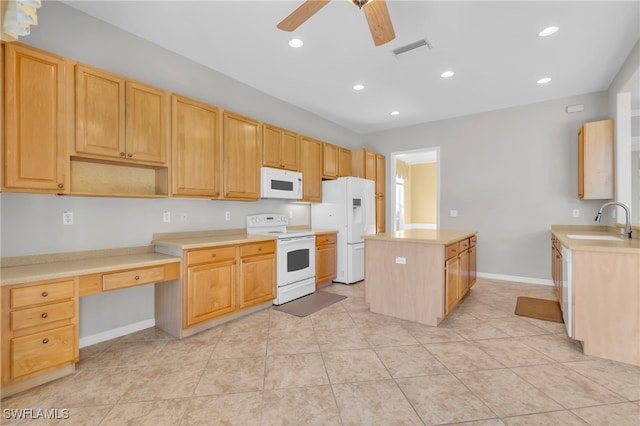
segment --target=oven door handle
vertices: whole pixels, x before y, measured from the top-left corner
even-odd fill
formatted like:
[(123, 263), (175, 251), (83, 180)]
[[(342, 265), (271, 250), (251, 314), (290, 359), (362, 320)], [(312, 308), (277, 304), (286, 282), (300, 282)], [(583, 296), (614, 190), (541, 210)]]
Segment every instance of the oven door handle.
[(307, 240), (314, 240), (315, 236), (311, 235), (313, 236), (297, 237), (288, 238), (280, 239), (278, 241), (278, 247), (282, 247), (307, 242)]

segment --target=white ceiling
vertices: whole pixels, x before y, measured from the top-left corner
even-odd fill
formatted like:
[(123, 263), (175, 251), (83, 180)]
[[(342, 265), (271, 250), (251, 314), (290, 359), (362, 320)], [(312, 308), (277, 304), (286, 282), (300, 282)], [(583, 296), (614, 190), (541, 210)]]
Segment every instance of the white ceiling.
[[(238, 80), (261, 91), (307, 110), (360, 134), (563, 97), (606, 90), (640, 35), (640, 1), (497, 1), (408, 1), (386, 0), (396, 34), (396, 40), (379, 47), (374, 47), (363, 12), (346, 0), (333, 0), (292, 34), (277, 30), (276, 25), (303, 1), (242, 1), (114, 1), (62, 0), (69, 5)], [(423, 38), (428, 39), (433, 49), (423, 47), (396, 58), (392, 50)], [(536, 33), (550, 25), (560, 26), (560, 30), (553, 36), (541, 39)], [(294, 36), (303, 40), (305, 46), (294, 51), (287, 43)], [(446, 81), (439, 76), (446, 69), (456, 74)], [(545, 86), (535, 82), (546, 75), (553, 79)], [(351, 87), (357, 83), (365, 84), (365, 90), (354, 92)], [(401, 112), (397, 117), (389, 114), (394, 110)]]

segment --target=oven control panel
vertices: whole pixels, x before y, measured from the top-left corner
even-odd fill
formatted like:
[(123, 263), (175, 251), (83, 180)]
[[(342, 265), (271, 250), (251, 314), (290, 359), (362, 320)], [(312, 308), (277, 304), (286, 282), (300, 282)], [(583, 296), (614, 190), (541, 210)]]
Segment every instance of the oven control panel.
[(250, 215), (246, 217), (247, 223), (247, 227), (259, 227), (280, 226), (284, 226), (288, 225), (288, 219), (287, 215), (281, 214), (259, 214), (255, 215)]

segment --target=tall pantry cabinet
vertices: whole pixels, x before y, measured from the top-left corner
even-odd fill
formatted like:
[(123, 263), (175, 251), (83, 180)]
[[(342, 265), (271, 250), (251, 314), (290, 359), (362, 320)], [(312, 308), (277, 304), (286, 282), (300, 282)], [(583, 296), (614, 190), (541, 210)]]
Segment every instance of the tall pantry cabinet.
[(351, 154), (352, 158), (352, 172), (353, 176), (369, 179), (375, 182), (376, 227), (376, 232), (381, 233), (385, 232), (385, 223), (386, 217), (385, 213), (386, 201), (385, 193), (386, 189), (385, 175), (386, 177), (385, 156), (365, 149), (358, 150), (353, 150)]

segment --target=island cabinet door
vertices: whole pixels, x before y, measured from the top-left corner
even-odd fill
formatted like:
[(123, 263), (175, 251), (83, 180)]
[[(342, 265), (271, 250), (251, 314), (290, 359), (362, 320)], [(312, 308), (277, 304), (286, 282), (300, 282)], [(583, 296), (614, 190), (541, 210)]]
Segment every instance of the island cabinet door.
[(456, 305), (459, 299), (460, 275), (460, 257), (454, 257), (445, 262), (445, 315), (447, 315)]

